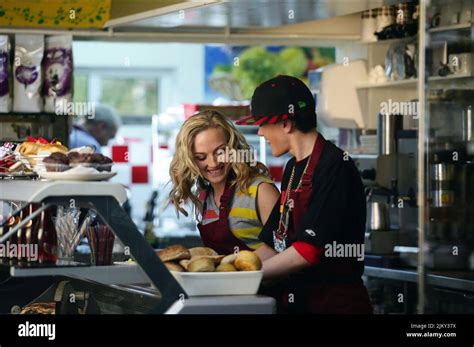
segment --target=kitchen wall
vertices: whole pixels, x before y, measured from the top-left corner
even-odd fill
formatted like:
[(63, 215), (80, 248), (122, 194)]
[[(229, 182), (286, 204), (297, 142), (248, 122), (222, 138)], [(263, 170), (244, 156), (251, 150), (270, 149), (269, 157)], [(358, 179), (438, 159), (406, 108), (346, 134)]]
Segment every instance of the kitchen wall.
[[(126, 43), (75, 41), (73, 46), (75, 71), (112, 71), (121, 72), (122, 67), (126, 72), (135, 72), (158, 75), (160, 80), (158, 113), (164, 112), (169, 107), (185, 103), (202, 102), (204, 93), (204, 45), (199, 44), (139, 43)], [(103, 152), (112, 156), (112, 148), (127, 152), (128, 162), (116, 162), (115, 169), (118, 174), (112, 181), (126, 185), (130, 190), (130, 201), (132, 208), (132, 216), (139, 226), (145, 213), (145, 205), (152, 192), (152, 132), (150, 124), (125, 124), (120, 128), (116, 137)], [(162, 171), (167, 172), (166, 162), (162, 162)], [(89, 87), (94, 87), (93, 82)]]
[(162, 70), (170, 79), (169, 90), (163, 90), (169, 97), (159, 111), (164, 111), (167, 106), (171, 106), (185, 102), (199, 102), (203, 99), (204, 89), (204, 46), (200, 44), (156, 43), (126, 43), (75, 41), (73, 45), (74, 58), (74, 67), (78, 69), (85, 68), (116, 68)]

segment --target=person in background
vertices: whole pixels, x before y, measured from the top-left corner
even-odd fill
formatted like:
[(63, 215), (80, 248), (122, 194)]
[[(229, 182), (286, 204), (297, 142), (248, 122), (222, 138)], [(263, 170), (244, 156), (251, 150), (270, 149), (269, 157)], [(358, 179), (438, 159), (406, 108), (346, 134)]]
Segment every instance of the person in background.
[(69, 139), (69, 147), (74, 148), (93, 145), (96, 149), (97, 152), (100, 152), (102, 146), (106, 146), (110, 140), (114, 138), (121, 124), (120, 118), (119, 117), (113, 108), (105, 105), (96, 105), (94, 117), (85, 117), (80, 123), (74, 124)]
[(171, 184), (170, 201), (174, 204), (177, 211), (188, 215), (183, 206), (184, 202), (191, 201), (194, 207), (199, 230), (204, 245), (213, 249), (220, 254), (230, 254), (240, 250), (256, 250), (263, 244), (258, 238), (262, 228), (279, 196), (279, 191), (268, 177), (268, 169), (254, 157), (254, 152), (248, 144), (243, 136), (230, 121), (216, 111), (204, 111), (190, 117), (182, 126), (176, 139), (176, 149), (170, 167)]
[[(363, 251), (366, 215), (366, 203), (362, 181), (353, 161), (347, 154), (323, 137), (316, 129), (315, 101), (311, 92), (302, 81), (294, 77), (281, 75), (263, 83), (255, 89), (251, 102), (252, 116), (237, 122), (242, 125), (253, 124), (260, 126), (258, 133), (270, 143), (272, 154), (277, 157), (289, 152), (293, 157), (286, 165), (282, 181), (280, 201), (276, 204), (260, 235), (260, 240), (266, 243), (255, 252), (263, 261), (264, 280), (280, 280), (265, 292), (277, 298), (277, 311), (281, 313), (323, 313), (370, 314), (372, 310), (367, 291), (361, 277), (364, 271), (364, 255)], [(348, 248), (359, 252), (347, 252)]]

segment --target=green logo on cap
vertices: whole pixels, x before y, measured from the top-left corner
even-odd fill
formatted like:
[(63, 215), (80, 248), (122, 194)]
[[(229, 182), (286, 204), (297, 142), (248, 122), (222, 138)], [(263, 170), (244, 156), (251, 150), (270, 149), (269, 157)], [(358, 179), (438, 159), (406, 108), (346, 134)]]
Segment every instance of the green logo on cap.
[(300, 109), (305, 107), (306, 105), (306, 103), (302, 101), (298, 101), (298, 105)]

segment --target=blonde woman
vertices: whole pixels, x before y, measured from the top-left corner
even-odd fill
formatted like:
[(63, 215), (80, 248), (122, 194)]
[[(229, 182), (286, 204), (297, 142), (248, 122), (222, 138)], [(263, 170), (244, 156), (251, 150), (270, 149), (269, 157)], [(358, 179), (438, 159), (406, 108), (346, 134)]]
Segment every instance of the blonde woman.
[(243, 136), (230, 121), (216, 111), (203, 111), (187, 119), (177, 135), (175, 152), (170, 168), (172, 186), (170, 197), (178, 212), (188, 215), (182, 206), (184, 202), (189, 200), (193, 203), (198, 221), (198, 227), (204, 245), (214, 249), (220, 254), (229, 254), (239, 250), (255, 250), (262, 245), (258, 238), (260, 233), (279, 197), (279, 192), (268, 176), (268, 169), (261, 163), (256, 161), (253, 151)]

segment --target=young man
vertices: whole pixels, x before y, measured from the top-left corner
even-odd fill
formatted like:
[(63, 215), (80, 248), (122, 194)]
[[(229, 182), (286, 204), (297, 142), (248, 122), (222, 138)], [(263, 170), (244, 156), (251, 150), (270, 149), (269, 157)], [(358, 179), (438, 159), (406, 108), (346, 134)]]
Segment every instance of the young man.
[(281, 195), (259, 237), (266, 244), (256, 251), (263, 262), (264, 279), (275, 283), (263, 291), (277, 299), (279, 313), (372, 313), (371, 304), (361, 278), (364, 269), (363, 250), (366, 214), (366, 205), (363, 186), (357, 169), (350, 157), (316, 131), (315, 101), (310, 91), (303, 82), (294, 77), (280, 75), (257, 86), (251, 101), (252, 116), (237, 122), (242, 125), (251, 124), (260, 126), (258, 134), (269, 142), (273, 155), (277, 157), (289, 152), (294, 156), (286, 166), (282, 180)]

